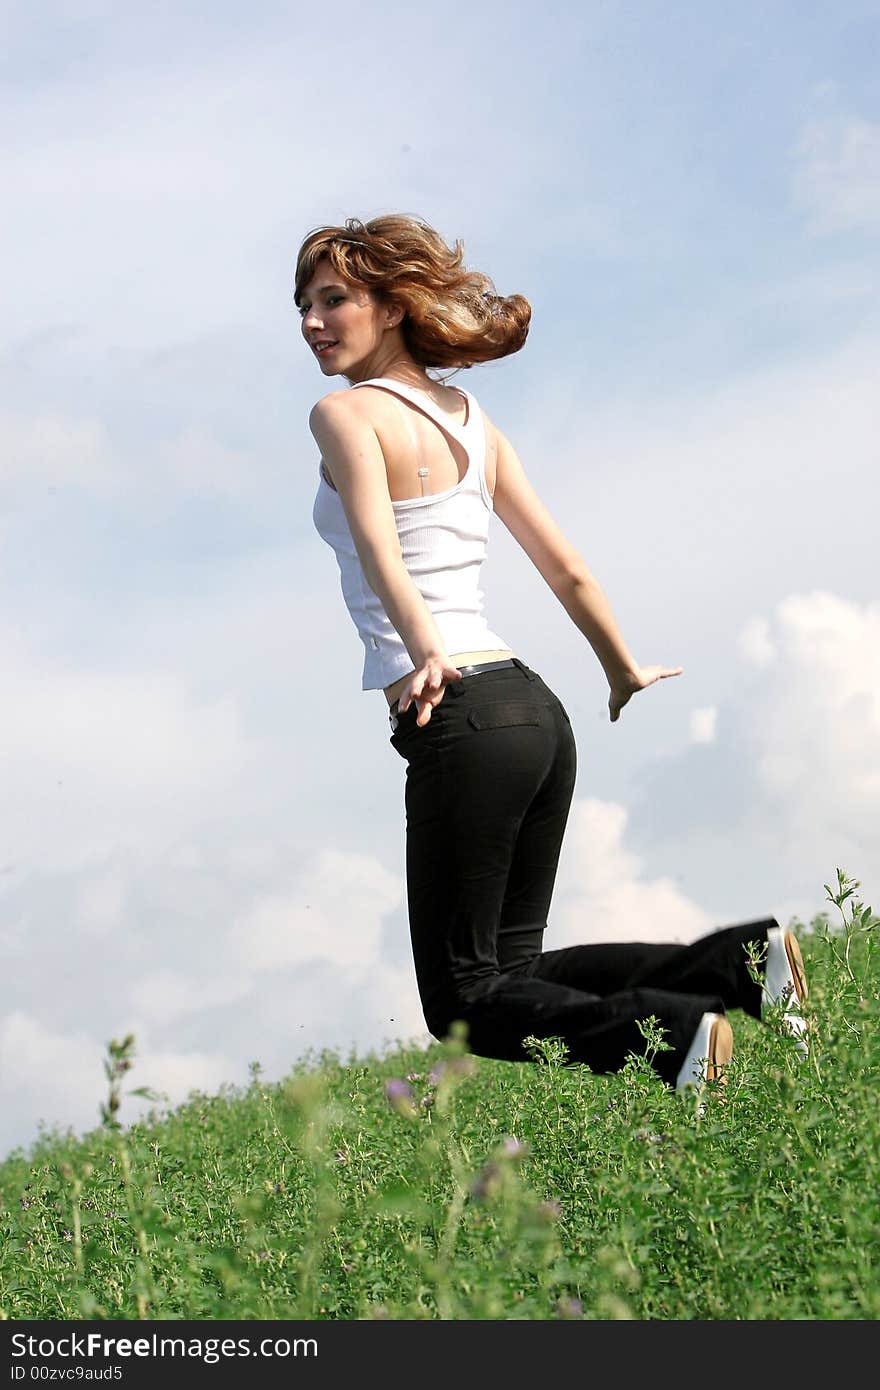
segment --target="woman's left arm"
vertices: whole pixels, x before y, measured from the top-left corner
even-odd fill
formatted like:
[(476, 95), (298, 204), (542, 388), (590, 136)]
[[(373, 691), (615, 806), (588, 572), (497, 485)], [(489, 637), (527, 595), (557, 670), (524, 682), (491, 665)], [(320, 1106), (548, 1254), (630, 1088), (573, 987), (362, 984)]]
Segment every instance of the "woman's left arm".
[(574, 623), (589, 641), (606, 675), (610, 687), (609, 706), (611, 722), (616, 722), (623, 707), (633, 694), (660, 679), (681, 674), (682, 667), (640, 666), (630, 652), (616, 622), (604, 591), (576, 549), (567, 539), (533, 488), (512, 445), (487, 417), (487, 425), (494, 433), (497, 446), (496, 486), (493, 498), (494, 510), (545, 580)]

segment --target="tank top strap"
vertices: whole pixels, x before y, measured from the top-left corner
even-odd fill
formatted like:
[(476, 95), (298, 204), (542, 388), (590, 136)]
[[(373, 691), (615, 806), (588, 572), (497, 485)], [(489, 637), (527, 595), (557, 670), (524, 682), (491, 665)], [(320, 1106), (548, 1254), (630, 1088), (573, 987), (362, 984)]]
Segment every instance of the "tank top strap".
[(379, 377), (352, 384), (353, 388), (371, 385), (382, 387), (402, 396), (420, 409), (444, 429), (455, 435), (461, 436), (473, 430), (474, 418), (478, 408), (471, 394), (462, 388), (453, 388), (465, 397), (467, 404), (467, 419), (464, 423), (451, 420), (425, 393), (395, 379)]

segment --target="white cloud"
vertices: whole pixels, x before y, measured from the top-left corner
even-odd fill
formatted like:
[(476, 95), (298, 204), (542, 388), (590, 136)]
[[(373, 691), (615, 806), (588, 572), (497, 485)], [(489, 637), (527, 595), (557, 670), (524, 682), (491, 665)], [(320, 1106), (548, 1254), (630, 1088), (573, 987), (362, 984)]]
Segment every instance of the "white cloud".
[(259, 897), (231, 927), (225, 940), (243, 970), (264, 971), (320, 959), (350, 966), (370, 965), (379, 952), (382, 918), (403, 900), (404, 883), (370, 856), (324, 850), (293, 892), (270, 893)]
[(166, 781), (169, 766), (180, 780), (195, 781), (218, 774), (217, 758), (222, 749), (222, 771), (239, 766), (244, 750), (233, 698), (225, 695), (199, 706), (180, 677), (160, 672), (100, 675), (96, 673), (57, 671), (49, 684), (25, 677), (7, 684), (0, 695), (0, 758), (49, 766), (57, 773), (86, 771), (100, 762), (103, 778), (112, 783), (136, 784), (148, 792)]
[(312, 965), (307, 973), (281, 972), (276, 976), (264, 973), (255, 984), (249, 1034), (252, 1046), (274, 1076), (284, 1075), (301, 1048), (334, 1048), (345, 1054), (352, 1046), (359, 1055), (402, 1039), (429, 1042), (411, 964), (397, 965), (376, 956), (369, 962), (350, 964), (327, 960)]
[(776, 606), (774, 628), (779, 660), (751, 694), (753, 717), (749, 725), (756, 772), (774, 839), (790, 859), (813, 856), (814, 862), (827, 864), (829, 853), (840, 867), (877, 863), (880, 855), (880, 600), (862, 605), (824, 591), (790, 595)]
[(753, 618), (749, 627), (774, 654), (772, 661), (754, 663), (747, 643), (739, 645), (742, 663), (719, 691), (726, 738), (710, 744), (686, 746), (667, 756), (655, 755), (653, 771), (638, 778), (634, 819), (651, 864), (672, 864), (686, 872), (689, 891), (699, 901), (719, 905), (719, 921), (770, 914), (785, 922), (795, 916), (807, 921), (828, 907), (821, 885), (835, 880), (838, 867), (860, 880), (867, 904), (880, 898), (876, 866), (880, 861), (880, 599), (862, 604), (820, 588), (786, 595), (765, 616)]
[(54, 413), (31, 417), (4, 411), (0, 416), (0, 483), (25, 481), (31, 484), (87, 485), (105, 490), (118, 484), (118, 471), (114, 464), (113, 453), (106, 428), (101, 420), (68, 418)]
[(208, 1010), (244, 999), (252, 990), (252, 980), (246, 975), (217, 977), (210, 962), (204, 967), (188, 975), (168, 968), (158, 970), (136, 980), (130, 989), (130, 1001), (151, 1032), (185, 1016), (202, 1013)]
[[(244, 1068), (232, 1058), (219, 1053), (204, 1053), (196, 1051), (178, 1052), (146, 1049), (135, 1053), (133, 1070), (126, 1075), (131, 1079), (130, 1089), (145, 1087), (162, 1097), (161, 1105), (171, 1108), (184, 1102), (194, 1090), (209, 1095), (214, 1094), (235, 1075), (240, 1082), (244, 1077)], [(124, 1123), (132, 1122), (137, 1113), (152, 1106), (153, 1101), (129, 1096), (120, 1108), (119, 1117)]]
[(880, 124), (857, 116), (828, 113), (809, 119), (802, 129), (795, 153), (795, 193), (808, 216), (810, 230), (818, 236), (849, 232), (871, 232), (880, 230)]
[(770, 637), (770, 625), (767, 619), (755, 615), (745, 624), (740, 634), (738, 646), (742, 657), (748, 662), (759, 667), (768, 666), (776, 657), (776, 652)]
[(75, 892), (72, 919), (75, 928), (82, 931), (85, 937), (101, 938), (110, 935), (123, 927), (127, 892), (127, 885), (123, 875), (117, 872), (98, 873), (94, 878), (84, 880)]
[(235, 499), (248, 495), (258, 486), (261, 474), (259, 459), (247, 452), (226, 447), (199, 427), (189, 425), (180, 435), (160, 445), (157, 452), (156, 463), (161, 475), (153, 484), (200, 494), (220, 494)]
[(692, 710), (690, 718), (690, 738), (695, 743), (710, 743), (715, 741), (717, 728), (718, 710), (714, 707), (706, 707)]
[(172, 1104), (193, 1088), (208, 1090), (243, 1080), (249, 1060), (258, 1058), (270, 1076), (281, 1077), (305, 1048), (375, 1048), (401, 1037), (426, 1037), (404, 930), (396, 942), (388, 936), (389, 916), (401, 907), (404, 881), (367, 854), (312, 850), (307, 843), (243, 840), (226, 851), (207, 837), (197, 855), (185, 841), (165, 853), (144, 845), (136, 852), (117, 846), (105, 862), (53, 874), (37, 871), (6, 888), (0, 907), (4, 956), (23, 1008), (7, 1020), (0, 1034), (4, 1087), (0, 1089), (0, 1147), (36, 1131), (38, 1105), (47, 1122), (78, 1127), (95, 1123), (102, 1090), (102, 1058), (107, 1038), (133, 1033), (138, 1057), (131, 1083), (169, 1092)]
[(8, 494), (14, 484), (19, 495), (26, 488), (81, 488), (109, 501), (136, 488), (139, 493), (161, 498), (167, 508), (169, 499), (188, 495), (228, 497), (234, 501), (257, 497), (266, 483), (265, 463), (253, 452), (227, 447), (202, 425), (189, 425), (153, 445), (114, 445), (106, 427), (100, 420), (80, 419), (58, 413), (30, 415), (0, 412), (0, 484)]
[(0, 766), (6, 791), (0, 822), (9, 856), (46, 864), (48, 853), (55, 863), (80, 860), (114, 840), (136, 844), (144, 826), (165, 821), (164, 832), (184, 821), (188, 810), (231, 785), (248, 764), (254, 748), (244, 733), (235, 696), (229, 692), (200, 700), (189, 687), (187, 676), (151, 669), (140, 673), (66, 669), (19, 650), (19, 660), (9, 662), (0, 691)]
[[(106, 1093), (102, 1065), (104, 1048), (85, 1028), (67, 1033), (56, 1032), (24, 1010), (16, 1010), (3, 1017), (0, 1023), (0, 1132), (10, 1145), (35, 1136), (38, 1124), (79, 1129), (95, 1127), (100, 1121), (99, 1106)], [(14, 1124), (9, 1124), (10, 1111), (14, 1116)]]
[(669, 877), (643, 880), (639, 858), (623, 846), (628, 816), (625, 807), (587, 798), (575, 800), (569, 819), (550, 921), (551, 930), (545, 936), (545, 950), (564, 946), (618, 940), (670, 941), (689, 942), (717, 926), (703, 909), (683, 895)]
[[(255, 1049), (262, 1041), (257, 1020), (264, 1013), (271, 1024), (284, 1024), (284, 1033), (274, 1050), (263, 1048), (260, 1056), (154, 1044), (155, 1030), (167, 1031), (174, 1020), (157, 1012), (151, 1022), (133, 1015), (131, 1030), (135, 1038), (132, 1068), (123, 1079), (118, 1119), (129, 1125), (149, 1109), (168, 1110), (185, 1102), (195, 1091), (211, 1096), (225, 1086), (245, 1084), (250, 1060), (261, 1060), (267, 1081), (280, 1079), (289, 1069), (295, 1056), (292, 1045), (305, 1037), (312, 1046), (339, 1047), (343, 1054), (352, 1040), (340, 1019), (356, 1018), (365, 998), (382, 1018), (374, 1026), (371, 1042), (376, 1048), (399, 1039), (429, 1040), (407, 973), (379, 962), (369, 972), (347, 971), (336, 977), (334, 995), (340, 1006), (335, 1029), (319, 1031), (327, 1016), (327, 998), (320, 993), (300, 999), (291, 1011), (290, 998), (256, 992), (247, 1012)], [(107, 1041), (99, 1041), (84, 1028), (62, 1031), (21, 1009), (0, 1017), (0, 1156), (20, 1145), (27, 1150), (41, 1127), (85, 1133), (101, 1125), (101, 1105), (108, 1098), (108, 1084), (103, 1072)], [(157, 1098), (136, 1097), (131, 1092), (144, 1086)], [(168, 975), (164, 982), (174, 990), (184, 983)], [(302, 1028), (293, 1039), (294, 1017)]]
[[(831, 579), (840, 545), (846, 545), (848, 572), (857, 583), (870, 583), (873, 516), (880, 505), (878, 442), (880, 435), (880, 342), (867, 335), (815, 357), (732, 374), (716, 389), (651, 396), (584, 410), (568, 379), (527, 385), (510, 430), (527, 472), (610, 592), (612, 607), (628, 609), (658, 626), (652, 596), (662, 584), (664, 629), (672, 634), (689, 608), (700, 612), (709, 635), (733, 612), (739, 625), (759, 593), (784, 591), (825, 573)], [(492, 589), (494, 603), (504, 607), (503, 583)]]

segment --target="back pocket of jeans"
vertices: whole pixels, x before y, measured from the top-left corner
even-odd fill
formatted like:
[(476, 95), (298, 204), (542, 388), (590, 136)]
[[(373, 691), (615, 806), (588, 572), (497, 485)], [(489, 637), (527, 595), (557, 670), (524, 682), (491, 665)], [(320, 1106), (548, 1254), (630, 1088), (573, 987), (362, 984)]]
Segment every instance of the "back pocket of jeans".
[(539, 711), (532, 705), (520, 702), (510, 701), (494, 703), (470, 710), (467, 717), (469, 723), (474, 729), (481, 730), (526, 725), (539, 726), (541, 722)]
[(391, 735), (389, 741), (391, 745), (400, 756), (409, 762), (413, 758), (439, 748), (443, 733), (442, 722), (434, 711), (427, 725), (418, 726), (415, 715), (410, 718), (406, 715), (400, 720), (396, 729)]

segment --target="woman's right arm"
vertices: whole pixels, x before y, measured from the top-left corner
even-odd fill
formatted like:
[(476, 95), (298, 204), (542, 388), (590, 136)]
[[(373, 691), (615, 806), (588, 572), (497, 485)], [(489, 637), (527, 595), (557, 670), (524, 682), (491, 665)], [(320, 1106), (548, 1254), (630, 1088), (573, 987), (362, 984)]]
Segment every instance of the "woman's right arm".
[(579, 553), (567, 539), (533, 488), (513, 447), (504, 435), (487, 419), (487, 425), (493, 430), (497, 448), (496, 484), (493, 499), (495, 512), (528, 556), (580, 631), (586, 636), (603, 668), (610, 686), (609, 707), (611, 721), (615, 723), (622, 708), (634, 693), (661, 678), (680, 674), (683, 668), (640, 667), (630, 652), (617, 625), (604, 592)]
[(312, 409), (308, 423), (338, 492), (367, 584), (378, 596), (390, 620), (403, 642), (414, 665), (413, 677), (398, 699), (401, 713), (414, 698), (419, 705), (418, 724), (423, 726), (429, 721), (431, 708), (441, 701), (446, 683), (460, 679), (460, 672), (451, 664), (435, 619), (404, 563), (389, 493), (384, 457), (373, 426), (352, 404), (348, 390), (324, 396)]

